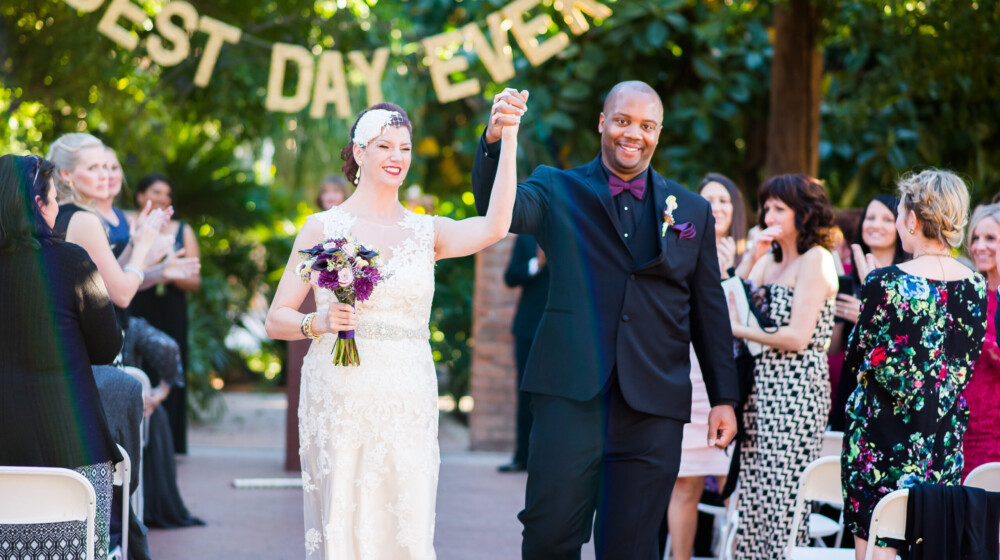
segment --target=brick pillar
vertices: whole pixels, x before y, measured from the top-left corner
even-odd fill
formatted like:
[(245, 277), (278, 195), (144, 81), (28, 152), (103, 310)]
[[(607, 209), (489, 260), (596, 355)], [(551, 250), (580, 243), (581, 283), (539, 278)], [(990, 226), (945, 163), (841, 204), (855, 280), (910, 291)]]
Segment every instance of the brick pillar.
[(516, 367), (511, 326), (520, 290), (508, 288), (503, 281), (503, 275), (509, 260), (515, 236), (511, 235), (500, 242), (476, 254), (476, 276), (473, 304), (473, 340), (470, 390), (475, 406), (469, 416), (471, 450), (512, 451), (514, 446), (516, 407)]

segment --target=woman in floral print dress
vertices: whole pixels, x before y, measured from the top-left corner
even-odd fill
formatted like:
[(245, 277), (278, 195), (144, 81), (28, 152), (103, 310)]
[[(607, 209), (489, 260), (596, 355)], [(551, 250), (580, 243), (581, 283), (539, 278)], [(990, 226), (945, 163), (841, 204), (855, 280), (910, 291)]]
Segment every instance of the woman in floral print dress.
[[(848, 401), (842, 468), (846, 524), (855, 537), (857, 559), (864, 558), (872, 512), (879, 500), (890, 492), (923, 483), (959, 485), (963, 467), (962, 440), (968, 421), (968, 409), (961, 395), (975, 367), (986, 332), (986, 280), (951, 257), (951, 248), (960, 247), (969, 209), (969, 193), (960, 179), (948, 171), (929, 170), (902, 179), (899, 186), (901, 200), (896, 224), (904, 249), (915, 257), (906, 263), (871, 271), (864, 280), (861, 315), (851, 335), (844, 364), (844, 375), (857, 375), (860, 383)], [(875, 559), (894, 558), (897, 551), (879, 538)], [(856, 245), (856, 261), (867, 270), (872, 261), (865, 261)]]

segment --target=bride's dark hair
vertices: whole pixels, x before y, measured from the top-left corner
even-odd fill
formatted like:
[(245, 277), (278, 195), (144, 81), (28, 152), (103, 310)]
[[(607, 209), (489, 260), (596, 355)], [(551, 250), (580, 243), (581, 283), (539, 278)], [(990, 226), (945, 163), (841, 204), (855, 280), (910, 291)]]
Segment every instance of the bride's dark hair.
[(372, 106), (359, 113), (350, 130), (349, 135), (351, 139), (341, 152), (341, 157), (345, 162), (342, 168), (343, 175), (352, 183), (356, 183), (358, 176), (359, 166), (353, 155), (354, 142), (353, 140), (358, 123), (362, 116), (369, 111), (377, 109), (381, 109), (398, 113), (399, 117), (393, 119), (390, 126), (401, 127), (405, 126), (412, 136), (412, 125), (405, 110), (397, 105), (387, 102), (383, 102)]

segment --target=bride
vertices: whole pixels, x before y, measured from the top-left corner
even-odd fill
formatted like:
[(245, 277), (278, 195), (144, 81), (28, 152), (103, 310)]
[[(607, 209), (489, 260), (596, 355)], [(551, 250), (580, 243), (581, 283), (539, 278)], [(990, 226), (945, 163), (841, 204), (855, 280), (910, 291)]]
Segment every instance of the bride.
[[(470, 255), (502, 239), (509, 230), (516, 189), (515, 151), (520, 114), (501, 120), (503, 140), (497, 174), (488, 214), (459, 221), (413, 213), (399, 204), (398, 195), (411, 163), (412, 127), (404, 110), (393, 104), (381, 103), (363, 111), (351, 129), (352, 141), (343, 151), (345, 176), (357, 184), (354, 194), (341, 205), (309, 217), (298, 235), (267, 316), (266, 327), (271, 338), (287, 340), (314, 338), (302, 367), (301, 392), (298, 412), (305, 512), (305, 545), (308, 559), (433, 559), (435, 505), (439, 466), (437, 380), (429, 343), (428, 325), (434, 288), (435, 260)], [(325, 238), (350, 237), (381, 254), (381, 270), (386, 277), (356, 309), (338, 302), (330, 290), (315, 289), (318, 314), (301, 314), (298, 309), (311, 287), (297, 277), (298, 251), (312, 247)], [(338, 331), (354, 330), (361, 366), (333, 366), (331, 353)]]

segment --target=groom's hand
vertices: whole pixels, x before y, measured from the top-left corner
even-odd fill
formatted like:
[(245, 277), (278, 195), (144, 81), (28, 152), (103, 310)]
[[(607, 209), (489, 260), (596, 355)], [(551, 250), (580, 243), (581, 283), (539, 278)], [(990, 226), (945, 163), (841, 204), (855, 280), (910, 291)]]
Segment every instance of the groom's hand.
[(527, 90), (519, 92), (512, 88), (508, 88), (495, 96), (485, 135), (486, 142), (491, 144), (501, 140), (501, 130), (506, 126), (519, 124), (520, 118), (525, 113), (528, 94)]
[(719, 405), (711, 408), (708, 421), (709, 426), (708, 435), (708, 445), (724, 449), (731, 443), (737, 432), (737, 425), (735, 413), (733, 407), (729, 405)]

